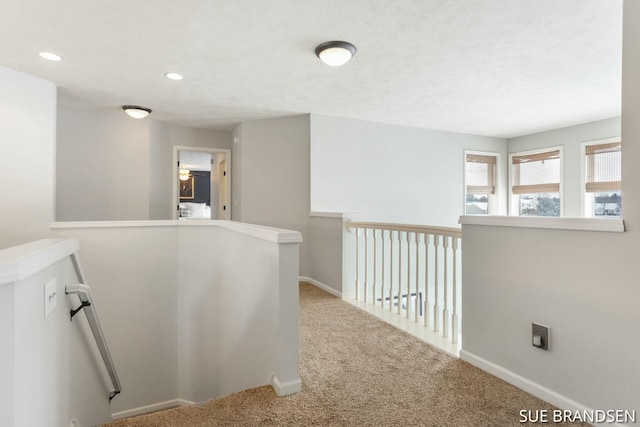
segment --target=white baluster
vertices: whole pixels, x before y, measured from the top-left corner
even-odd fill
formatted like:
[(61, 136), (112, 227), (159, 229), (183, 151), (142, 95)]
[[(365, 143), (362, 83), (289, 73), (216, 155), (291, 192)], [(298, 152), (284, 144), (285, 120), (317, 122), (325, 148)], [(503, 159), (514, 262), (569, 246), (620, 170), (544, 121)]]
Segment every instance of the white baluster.
[(397, 314), (401, 313), (402, 289), (402, 277), (401, 273), (402, 263), (402, 248), (401, 233), (402, 232), (398, 231), (398, 287)]
[(429, 276), (429, 245), (430, 235), (425, 233), (424, 237), (425, 239), (425, 275), (424, 279), (425, 285), (425, 294), (423, 314), (424, 322), (424, 326), (427, 327), (429, 326), (429, 294), (428, 290)]
[(434, 240), (435, 262), (435, 285), (434, 292), (434, 332), (439, 332), (440, 330), (439, 293), (439, 279), (438, 275), (439, 271), (439, 264), (438, 260), (439, 256), (439, 246), (440, 236), (434, 233)]
[(367, 298), (368, 275), (368, 229), (366, 228), (365, 227), (364, 232), (365, 249), (364, 256), (364, 268), (365, 272), (364, 277), (364, 290), (363, 288), (364, 301), (366, 304)]
[(377, 244), (376, 229), (372, 229), (374, 250), (373, 257), (373, 266), (374, 270), (373, 272), (374, 278), (373, 276), (372, 298), (372, 304), (375, 305), (376, 301), (376, 297), (377, 275)]
[(381, 273), (382, 279), (380, 297), (381, 295), (381, 308), (385, 307), (384, 306), (384, 301), (385, 279), (385, 230), (383, 229), (381, 230), (382, 244), (382, 248)]
[(448, 290), (448, 258), (449, 236), (443, 236), (443, 241), (444, 261), (443, 265), (444, 269), (444, 281), (443, 286), (444, 292), (443, 315), (442, 319), (443, 325), (443, 337), (449, 337), (449, 329)]
[(414, 321), (417, 322), (419, 321), (419, 312), (420, 308), (419, 295), (419, 233), (416, 232), (415, 235), (415, 294), (414, 317)]
[(358, 300), (359, 274), (359, 228), (355, 228), (356, 246), (356, 268), (355, 289), (355, 299)]
[(389, 281), (389, 311), (392, 311), (393, 301), (393, 277), (394, 279), (393, 272), (394, 251), (393, 238), (393, 230), (390, 230), (389, 236), (390, 242), (390, 251), (389, 262), (390, 266)]
[(407, 285), (406, 318), (408, 319), (410, 316), (410, 309), (411, 305), (410, 300), (411, 283), (410, 276), (411, 272), (410, 263), (411, 258), (410, 253), (411, 244), (410, 243), (410, 233), (408, 232), (406, 233), (407, 249)]
[(453, 302), (452, 330), (452, 343), (458, 343), (458, 319), (457, 296), (457, 258), (458, 242), (459, 238), (453, 236)]

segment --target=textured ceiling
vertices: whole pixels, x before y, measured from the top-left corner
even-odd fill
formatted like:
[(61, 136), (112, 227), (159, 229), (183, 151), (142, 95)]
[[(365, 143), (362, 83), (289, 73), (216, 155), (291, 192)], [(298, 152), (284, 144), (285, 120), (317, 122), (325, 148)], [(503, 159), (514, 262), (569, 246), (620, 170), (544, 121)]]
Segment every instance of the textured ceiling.
[[(153, 118), (181, 125), (228, 129), (245, 120), (311, 113), (492, 136), (511, 137), (620, 115), (622, 0), (266, 0), (155, 0), (151, 1), (109, 0), (0, 0), (0, 64), (55, 82), (59, 87), (59, 107), (85, 111), (116, 111), (124, 104), (138, 104), (154, 109)], [(358, 46), (358, 53), (345, 67), (327, 67), (314, 56), (314, 47), (321, 42), (335, 40), (347, 40)], [(65, 59), (59, 63), (44, 61), (36, 54), (44, 49), (60, 53)], [(181, 82), (170, 81), (162, 75), (171, 70), (186, 76)]]

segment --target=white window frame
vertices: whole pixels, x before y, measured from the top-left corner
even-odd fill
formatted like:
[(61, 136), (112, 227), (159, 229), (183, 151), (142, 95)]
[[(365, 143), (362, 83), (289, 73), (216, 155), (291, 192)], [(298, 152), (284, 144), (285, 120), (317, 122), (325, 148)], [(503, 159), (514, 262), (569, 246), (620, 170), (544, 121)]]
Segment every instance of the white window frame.
[(617, 142), (621, 142), (621, 137), (617, 136), (598, 140), (586, 141), (580, 144), (580, 190), (580, 200), (582, 216), (588, 218), (596, 218), (593, 214), (595, 199), (595, 194), (586, 192), (585, 184), (586, 178), (586, 147), (592, 145), (604, 144)]
[(564, 175), (563, 168), (564, 160), (563, 145), (558, 146), (552, 146), (538, 149), (508, 153), (508, 211), (510, 216), (520, 216), (519, 211), (519, 204), (515, 201), (518, 196), (513, 194), (513, 172), (512, 159), (514, 156), (529, 155), (543, 153), (551, 151), (559, 151), (560, 159), (559, 173), (560, 181), (559, 185), (560, 205), (560, 217), (564, 217)]
[(500, 153), (496, 152), (472, 150), (463, 150), (463, 211), (463, 215), (467, 215), (466, 210), (467, 189), (466, 176), (466, 170), (467, 156), (468, 154), (477, 155), (492, 156), (496, 158), (496, 164), (494, 170), (494, 194), (488, 196), (488, 212), (486, 215), (499, 215), (499, 205), (501, 188), (500, 184), (501, 180), (501, 157)]

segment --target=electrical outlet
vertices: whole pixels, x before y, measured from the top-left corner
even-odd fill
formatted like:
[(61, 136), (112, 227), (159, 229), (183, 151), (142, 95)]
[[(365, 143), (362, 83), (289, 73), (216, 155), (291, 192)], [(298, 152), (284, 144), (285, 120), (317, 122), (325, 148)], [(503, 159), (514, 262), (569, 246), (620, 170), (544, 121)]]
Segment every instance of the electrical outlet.
[(532, 323), (532, 345), (537, 348), (548, 351), (550, 342), (549, 339), (550, 336), (549, 331), (549, 327), (547, 326), (535, 323)]
[(56, 278), (45, 285), (44, 290), (44, 296), (45, 318), (56, 308), (57, 302), (57, 285)]

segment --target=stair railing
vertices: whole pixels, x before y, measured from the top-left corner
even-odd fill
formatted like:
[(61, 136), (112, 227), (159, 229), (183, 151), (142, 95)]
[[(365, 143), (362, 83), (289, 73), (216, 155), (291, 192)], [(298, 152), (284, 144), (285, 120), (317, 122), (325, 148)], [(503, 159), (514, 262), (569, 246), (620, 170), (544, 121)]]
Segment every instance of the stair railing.
[[(75, 309), (70, 310), (70, 316), (71, 320), (80, 311), (84, 308), (87, 320), (113, 386), (109, 393), (110, 402), (117, 394), (121, 393), (122, 388), (110, 353), (108, 345), (101, 326), (90, 287), (85, 284), (74, 284), (65, 286), (65, 294), (77, 294), (81, 304)], [(85, 283), (84, 274), (79, 259), (78, 254), (75, 253), (71, 255), (76, 274), (80, 282)]]
[(350, 221), (346, 224), (348, 231), (354, 230), (355, 236), (355, 297), (357, 301), (369, 302), (421, 323), (448, 338), (454, 343), (458, 342), (460, 319), (460, 285), (461, 229), (454, 228), (372, 222)]

